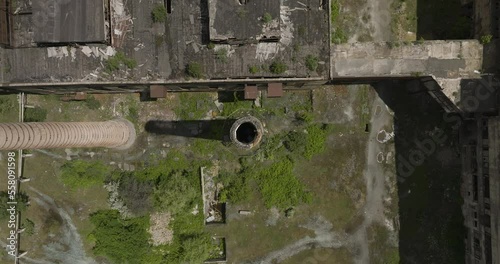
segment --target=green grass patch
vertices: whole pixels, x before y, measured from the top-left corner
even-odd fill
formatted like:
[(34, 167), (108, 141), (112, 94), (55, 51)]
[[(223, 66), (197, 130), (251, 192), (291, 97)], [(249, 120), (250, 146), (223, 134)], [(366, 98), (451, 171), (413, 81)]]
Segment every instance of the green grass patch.
[(207, 114), (210, 110), (215, 110), (215, 106), (213, 97), (212, 93), (207, 93), (203, 92), (201, 93), (195, 92), (190, 93), (180, 93), (179, 98), (180, 104), (173, 109), (178, 118), (182, 120), (199, 120), (205, 118)]
[(307, 55), (305, 60), (305, 64), (308, 70), (311, 71), (316, 71), (316, 68), (317, 70), (319, 60), (318, 57), (311, 55)]
[(101, 161), (72, 160), (73, 161), (68, 161), (62, 165), (60, 169), (62, 182), (69, 187), (73, 189), (80, 188), (87, 188), (98, 185), (103, 184), (106, 178), (111, 175), (112, 170), (106, 165)]
[(223, 104), (223, 108), (222, 115), (225, 116), (229, 116), (243, 109), (252, 109), (253, 107), (253, 101), (245, 100), (240, 100), (236, 91), (233, 95), (233, 99), (234, 98), (232, 102), (224, 102)]
[(40, 107), (36, 107), (34, 108), (29, 108), (25, 109), (24, 116), (24, 121), (27, 122), (42, 122), (46, 120), (47, 116), (47, 110)]
[(267, 208), (276, 207), (284, 210), (285, 209), (290, 207), (299, 205), (301, 203), (310, 203), (312, 200), (312, 195), (304, 189), (304, 186), (293, 173), (294, 165), (293, 161), (288, 159), (284, 159), (275, 163), (258, 173), (257, 180), (262, 197)]

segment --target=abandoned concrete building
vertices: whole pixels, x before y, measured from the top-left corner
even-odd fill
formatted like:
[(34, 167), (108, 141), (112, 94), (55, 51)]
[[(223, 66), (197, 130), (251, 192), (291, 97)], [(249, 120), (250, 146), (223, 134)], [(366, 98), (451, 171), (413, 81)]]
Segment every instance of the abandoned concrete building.
[[(281, 95), (284, 90), (324, 84), (370, 83), (389, 78), (409, 81), (427, 91), (450, 113), (460, 113), (464, 121), (462, 127), (462, 148), (464, 212), (467, 231), (466, 241), (467, 263), (500, 263), (500, 215), (496, 209), (500, 204), (500, 173), (499, 169), (500, 150), (496, 147), (500, 138), (500, 119), (498, 115), (497, 89), (500, 85), (493, 75), (481, 76), (480, 72), (499, 73), (500, 38), (500, 0), (464, 0), (463, 4), (473, 6), (476, 38), (488, 34), (493, 36), (492, 43), (483, 47), (477, 40), (429, 41), (410, 43), (395, 47), (384, 43), (355, 43), (332, 45), (328, 32), (332, 32), (330, 23), (328, 1), (288, 1), (246, 0), (166, 1), (167, 25), (150, 22), (151, 3), (112, 1), (42, 0), (0, 0), (0, 93), (73, 94), (77, 92), (100, 93), (141, 92), (156, 98), (161, 97), (172, 91), (193, 91), (244, 90), (248, 99), (256, 98), (259, 90), (269, 89), (269, 83), (273, 83), (273, 94)], [(202, 67), (202, 79), (185, 76), (186, 65), (195, 62)], [(136, 61), (135, 66), (122, 65), (117, 69), (107, 66), (112, 58)], [(317, 70), (308, 69), (302, 59), (309, 55), (316, 57), (318, 61)], [(288, 68), (282, 73), (273, 73), (266, 69), (274, 62), (284, 63)], [(473, 107), (467, 104), (469, 98), (480, 98), (487, 90), (490, 95)], [(148, 19), (132, 19), (132, 15)]]
[(39, 45), (62, 45), (70, 43), (107, 43), (109, 35), (109, 20), (105, 15), (110, 13), (105, 11), (108, 7), (105, 1), (96, 0), (88, 1), (78, 1), (66, 0), (62, 1), (52, 0), (47, 1), (3, 0), (0, 3), (0, 17), (2, 28), (0, 31), (0, 44), (6, 47), (19, 48), (35, 47)]

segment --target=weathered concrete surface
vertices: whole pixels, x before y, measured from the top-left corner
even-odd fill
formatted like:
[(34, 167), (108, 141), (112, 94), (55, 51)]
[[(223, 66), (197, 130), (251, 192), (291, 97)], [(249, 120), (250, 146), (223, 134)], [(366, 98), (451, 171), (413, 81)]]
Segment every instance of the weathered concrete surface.
[(478, 72), (482, 67), (482, 46), (477, 40), (466, 40), (462, 41), (428, 41), (404, 44), (387, 43), (383, 42), (375, 43), (371, 42), (346, 44), (333, 46), (331, 54), (331, 79), (342, 77), (393, 77), (416, 76), (434, 76), (438, 78), (470, 78), (479, 76)]

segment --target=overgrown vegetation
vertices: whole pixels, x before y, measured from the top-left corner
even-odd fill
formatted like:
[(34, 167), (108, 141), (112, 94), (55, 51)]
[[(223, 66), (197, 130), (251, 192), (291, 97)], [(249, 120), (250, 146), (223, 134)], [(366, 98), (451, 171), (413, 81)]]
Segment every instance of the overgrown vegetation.
[(491, 41), (493, 36), (491, 35), (485, 35), (481, 36), (480, 40), (481, 44), (486, 45), (484, 44), (489, 44)]
[(134, 173), (130, 172), (121, 172), (119, 176), (119, 184), (118, 191), (120, 196), (124, 203), (130, 211), (136, 216), (142, 216), (148, 214), (153, 208), (153, 201), (152, 196), (154, 189), (154, 181), (146, 181), (138, 179)]
[(91, 95), (90, 95), (86, 98), (85, 103), (85, 104), (89, 109), (94, 110), (96, 110), (100, 108), (101, 107), (101, 103), (95, 97)]
[(29, 108), (25, 109), (24, 116), (24, 121), (27, 122), (42, 122), (46, 120), (47, 116), (47, 110), (40, 107), (35, 107), (33, 108)]
[(201, 64), (200, 64), (196, 62), (190, 62), (186, 67), (186, 74), (191, 77), (199, 79), (203, 77), (203, 70)]
[(290, 152), (295, 153), (309, 160), (315, 155), (320, 153), (325, 150), (325, 144), (328, 134), (332, 128), (327, 125), (313, 124), (306, 127), (304, 131), (293, 131), (287, 134), (284, 144), (285, 146)]
[(151, 13), (151, 16), (154, 23), (162, 23), (166, 21), (167, 17), (167, 12), (165, 6), (162, 4), (156, 4)]
[(290, 159), (283, 159), (262, 170), (257, 176), (259, 188), (265, 203), (266, 207), (270, 208), (274, 206), (283, 210), (287, 209), (291, 206), (295, 206), (303, 202), (308, 203), (312, 201), (312, 197), (310, 193), (304, 190), (304, 186), (293, 173), (294, 164)]
[(271, 22), (272, 21), (272, 17), (270, 13), (266, 12), (263, 16), (262, 18), (262, 22), (266, 24)]
[(269, 67), (269, 71), (274, 74), (281, 74), (285, 73), (288, 67), (287, 66), (287, 65), (280, 61), (274, 61)]
[(101, 161), (72, 160), (67, 162), (61, 166), (61, 178), (63, 183), (73, 189), (80, 188), (87, 188), (98, 185), (103, 184), (105, 180), (111, 174), (112, 170)]
[(253, 105), (253, 101), (244, 100), (240, 100), (240, 99), (237, 92), (235, 92), (231, 95), (233, 96), (233, 101), (224, 103), (223, 108), (222, 115), (225, 116), (229, 116), (238, 111), (242, 109), (252, 109)]
[(318, 63), (319, 61), (317, 57), (312, 55), (307, 55), (305, 60), (305, 64), (306, 66), (309, 71), (316, 71), (317, 67), (318, 67)]
[(90, 220), (95, 228), (90, 235), (90, 239), (96, 242), (93, 249), (95, 254), (105, 256), (117, 263), (144, 263), (143, 257), (148, 255), (150, 247), (148, 241), (150, 236), (147, 231), (149, 222), (147, 217), (126, 219), (122, 219), (119, 212), (115, 210), (102, 210), (91, 215)]
[(0, 96), (0, 114), (3, 114), (13, 110), (16, 106), (16, 104), (15, 97), (9, 96)]
[(136, 60), (132, 58), (128, 58), (122, 51), (118, 52), (113, 56), (109, 58), (108, 59), (105, 63), (105, 70), (107, 73), (111, 73), (118, 70), (123, 66), (124, 66), (129, 69), (134, 69), (137, 65), (137, 64)]
[(29, 236), (32, 236), (34, 234), (35, 230), (35, 226), (34, 222), (27, 218), (25, 218), (22, 223), (22, 228), (25, 228), (25, 231), (22, 233), (27, 235)]
[(215, 52), (215, 56), (217, 60), (223, 63), (227, 63), (228, 59), (228, 50), (225, 48), (220, 48)]
[(18, 192), (15, 197), (11, 195), (10, 196), (8, 192), (5, 191), (1, 191), (3, 192), (0, 192), (0, 220), (4, 220), (9, 218), (10, 214), (11, 213), (7, 210), (11, 206), (6, 203), (10, 202), (14, 201), (13, 200), (17, 202), (16, 206), (16, 210), (21, 211), (19, 212), (24, 212), (29, 205), (29, 197), (26, 193), (22, 192)]
[(339, 27), (334, 27), (331, 37), (331, 39), (332, 43), (337, 44), (347, 43), (348, 39), (344, 31)]
[(171, 150), (165, 159), (161, 159), (157, 164), (150, 164), (143, 169), (132, 172), (124, 172), (114, 175), (113, 179), (120, 182), (119, 193), (129, 207), (133, 198), (134, 208), (143, 205), (150, 206), (152, 201), (155, 209), (159, 211), (167, 211), (173, 215), (173, 222), (168, 226), (174, 230), (173, 242), (167, 245), (153, 246), (149, 244), (150, 236), (147, 230), (149, 226), (149, 217), (122, 218), (118, 211), (111, 210), (99, 211), (91, 216), (91, 221), (95, 227), (91, 235), (91, 240), (95, 241), (94, 250), (96, 254), (105, 256), (117, 263), (144, 263), (150, 264), (171, 263), (175, 264), (190, 263), (201, 263), (215, 253), (216, 248), (213, 244), (210, 237), (203, 229), (204, 218), (202, 213), (192, 214), (193, 208), (201, 206), (200, 166), (206, 164), (196, 161), (189, 161), (181, 151)]
[(198, 93), (181, 93), (179, 96), (180, 105), (174, 109), (174, 111), (177, 117), (182, 120), (198, 120), (203, 119), (206, 115), (208, 111), (215, 108), (214, 100), (211, 93), (207, 93), (202, 92)]
[(260, 67), (258, 66), (253, 65), (249, 66), (249, 73), (254, 74), (256, 74), (260, 72)]
[(331, 41), (332, 43), (337, 44), (346, 43), (348, 39), (344, 31), (339, 24), (340, 8), (340, 4), (338, 0), (332, 0), (330, 8), (331, 8), (331, 26), (332, 24)]

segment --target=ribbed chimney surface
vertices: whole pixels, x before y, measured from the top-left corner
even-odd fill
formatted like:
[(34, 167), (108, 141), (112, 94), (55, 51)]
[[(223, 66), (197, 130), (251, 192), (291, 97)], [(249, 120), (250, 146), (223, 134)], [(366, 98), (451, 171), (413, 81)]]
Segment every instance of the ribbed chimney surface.
[(133, 124), (126, 120), (113, 120), (104, 122), (48, 122), (26, 123), (0, 123), (0, 150), (35, 149), (66, 148), (86, 148), (97, 147), (120, 148), (127, 148), (135, 141), (135, 130)]

